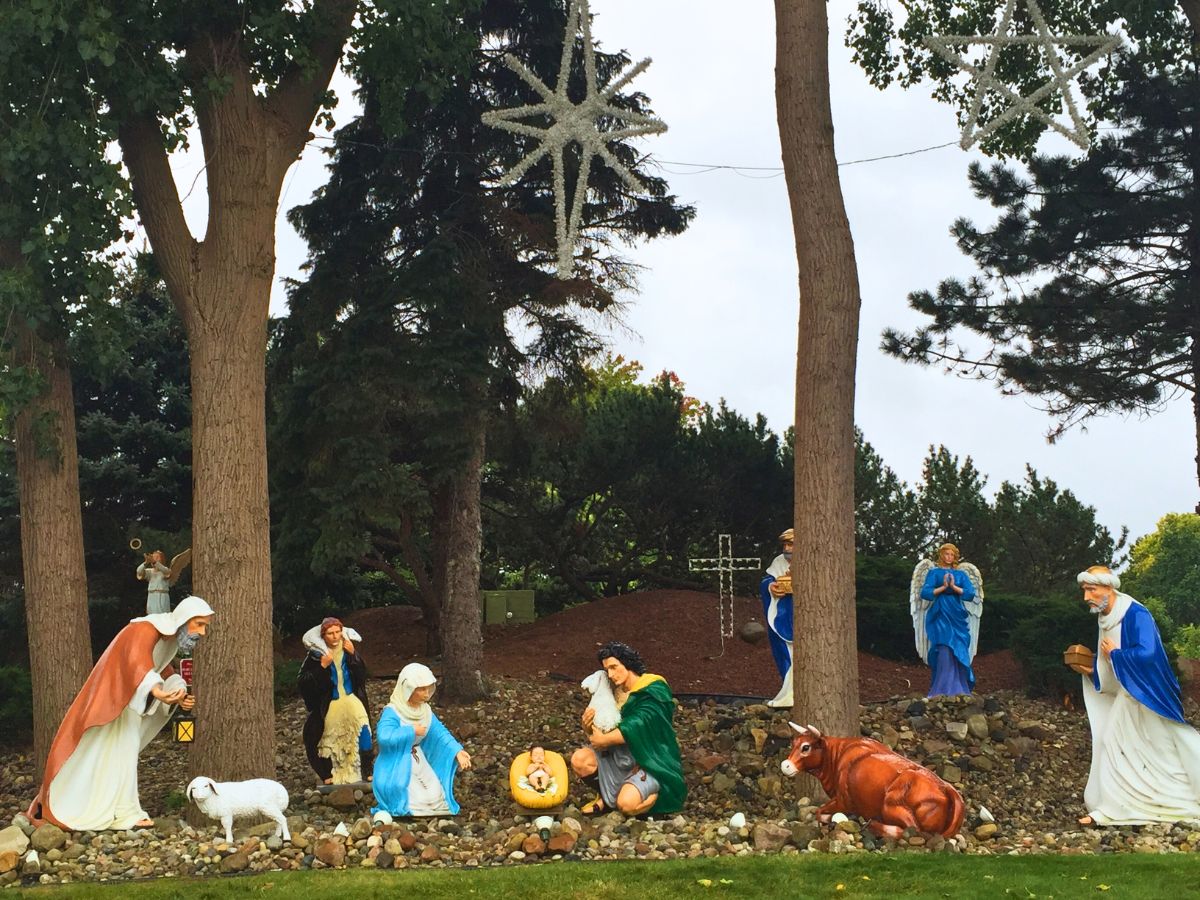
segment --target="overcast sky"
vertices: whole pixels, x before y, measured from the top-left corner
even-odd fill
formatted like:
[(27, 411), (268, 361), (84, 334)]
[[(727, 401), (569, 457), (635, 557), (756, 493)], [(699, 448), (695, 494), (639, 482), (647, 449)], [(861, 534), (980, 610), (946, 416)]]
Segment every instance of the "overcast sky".
[[(684, 235), (631, 248), (628, 255), (645, 268), (639, 295), (629, 298), (623, 326), (610, 334), (615, 351), (641, 362), (649, 375), (668, 367), (683, 379), (690, 394), (714, 404), (722, 398), (747, 417), (761, 411), (778, 432), (792, 422), (798, 292), (792, 228), (784, 179), (777, 172), (753, 170), (781, 166), (774, 97), (774, 13), (768, 0), (592, 0), (594, 38), (607, 50), (627, 49), (635, 60), (650, 56), (654, 64), (631, 85), (646, 94), (671, 130), (640, 145), (659, 160), (676, 195), (699, 210), (694, 224)], [(988, 478), (989, 495), (1005, 480), (1021, 481), (1026, 462), (1097, 509), (1099, 520), (1115, 533), (1126, 524), (1133, 538), (1153, 530), (1160, 515), (1193, 509), (1198, 497), (1190, 403), (1183, 397), (1152, 418), (1109, 416), (1048, 446), (1044, 436), (1053, 423), (1032, 398), (1002, 397), (991, 383), (966, 380), (885, 357), (878, 348), (883, 327), (913, 328), (924, 318), (908, 310), (905, 298), (910, 289), (934, 288), (941, 278), (974, 272), (948, 236), (949, 225), (962, 214), (989, 225), (994, 214), (967, 191), (966, 169), (975, 156), (954, 146), (915, 155), (841, 167), (842, 186), (855, 242), (863, 298), (856, 397), (856, 421), (887, 463), (910, 484), (918, 480), (929, 445), (943, 443), (956, 454), (970, 456)], [(831, 0), (831, 80), (837, 154), (842, 163), (958, 141), (954, 111), (929, 99), (927, 89), (876, 91), (850, 60), (842, 39), (852, 0)], [(324, 157), (313, 145), (288, 174), (279, 225), (279, 279), (296, 275), (305, 250), (282, 216), (324, 180)], [(203, 190), (197, 189), (187, 209), (196, 234), (203, 233)], [(199, 167), (194, 160), (181, 162), (175, 173), (184, 193)], [(724, 169), (709, 172), (676, 163), (744, 166), (740, 173)], [(356, 111), (347, 97), (335, 115), (342, 124)], [(281, 288), (271, 304), (277, 314), (286, 308)]]

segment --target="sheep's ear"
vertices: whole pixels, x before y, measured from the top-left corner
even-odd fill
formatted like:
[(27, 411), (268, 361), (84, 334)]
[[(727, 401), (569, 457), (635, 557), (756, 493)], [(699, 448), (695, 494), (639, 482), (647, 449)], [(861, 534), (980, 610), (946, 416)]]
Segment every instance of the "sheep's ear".
[(215, 796), (220, 792), (217, 791), (216, 784), (213, 780), (209, 779), (208, 782), (212, 791)]

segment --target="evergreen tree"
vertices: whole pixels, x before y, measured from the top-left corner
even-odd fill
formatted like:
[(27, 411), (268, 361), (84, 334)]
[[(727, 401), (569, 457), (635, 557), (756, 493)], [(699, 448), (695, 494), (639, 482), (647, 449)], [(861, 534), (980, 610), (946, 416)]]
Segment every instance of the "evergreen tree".
[(962, 462), (944, 446), (931, 447), (923, 465), (923, 481), (919, 489), (919, 502), (929, 529), (929, 552), (946, 541), (956, 544), (966, 559), (978, 565), (987, 575), (991, 567), (992, 513), (983, 492), (987, 479), (976, 467), (969, 456)]
[(930, 540), (920, 499), (894, 472), (865, 438), (860, 430), (856, 428), (855, 496), (856, 500), (855, 518), (856, 550), (857, 554), (875, 557), (890, 556), (913, 558), (926, 551)]
[[(1034, 156), (1025, 175), (1005, 165), (971, 166), (970, 179), (975, 193), (1002, 211), (999, 220), (986, 231), (963, 218), (953, 228), (959, 247), (981, 267), (981, 278), (943, 280), (936, 293), (920, 291), (909, 294), (910, 305), (934, 320), (910, 335), (887, 331), (883, 349), (907, 361), (946, 364), (952, 370), (995, 381), (1003, 392), (1022, 391), (1039, 397), (1059, 422), (1051, 437), (1092, 416), (1109, 411), (1154, 412), (1179, 391), (1191, 395), (1198, 437), (1200, 416), (1197, 375), (1200, 370), (1200, 330), (1193, 307), (1200, 288), (1200, 222), (1197, 218), (1200, 159), (1200, 83), (1194, 69), (1170, 77), (1145, 73), (1136, 60), (1124, 60), (1120, 92), (1112, 99), (1120, 133), (1104, 135), (1084, 158)], [(961, 329), (983, 338), (983, 348), (957, 344), (952, 337)]]
[[(361, 60), (363, 116), (337, 134), (329, 185), (293, 218), (310, 245), (310, 279), (292, 292), (292, 312), (278, 356), (280, 446), (305, 447), (311, 463), (276, 475), (276, 496), (289, 505), (278, 519), (279, 532), (317, 530), (317, 556), (374, 567), (416, 591), (445, 653), (446, 693), (467, 700), (481, 693), (478, 594), (481, 544), (480, 488), (488, 427), (497, 410), (513, 401), (529, 371), (575, 372), (598, 345), (582, 323), (581, 311), (602, 312), (633, 283), (633, 269), (611, 249), (613, 242), (680, 232), (694, 213), (668, 196), (665, 181), (639, 171), (650, 197), (632, 198), (612, 170), (595, 167), (583, 218), (587, 249), (579, 256), (580, 277), (563, 283), (552, 275), (553, 205), (549, 161), (543, 161), (510, 189), (489, 187), (529, 148), (479, 121), (484, 110), (527, 102), (527, 88), (500, 60), (509, 51), (551, 83), (559, 64), (565, 15), (559, 0), (520, 4), (491, 0), (466, 14), (457, 38), (475, 48), (469, 67), (405, 73), (437, 86), (433, 100), (400, 90), (403, 78), (375, 78)], [(313, 409), (317, 392), (362, 399), (357, 410)], [(628, 61), (623, 55), (596, 54), (596, 66), (603, 82)], [(638, 170), (635, 148), (620, 142), (611, 149), (626, 165)], [(629, 94), (614, 101), (646, 114), (645, 97)], [(582, 93), (582, 64), (571, 73), (571, 94)], [(568, 152), (568, 184), (578, 168), (578, 155)], [(281, 548), (304, 543), (281, 537)], [(369, 493), (376, 502), (354, 503)], [(320, 496), (340, 498), (331, 507)]]

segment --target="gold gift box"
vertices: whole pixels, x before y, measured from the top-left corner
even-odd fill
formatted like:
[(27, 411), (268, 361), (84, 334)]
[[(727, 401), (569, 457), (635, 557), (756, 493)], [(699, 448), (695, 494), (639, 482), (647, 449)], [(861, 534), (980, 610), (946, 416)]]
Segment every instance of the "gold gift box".
[(1093, 667), (1095, 655), (1090, 649), (1082, 645), (1077, 644), (1069, 647), (1064, 651), (1064, 663), (1068, 666), (1081, 666), (1087, 668)]
[(790, 574), (778, 577), (775, 582), (776, 591), (777, 593), (788, 594), (792, 593), (792, 579)]

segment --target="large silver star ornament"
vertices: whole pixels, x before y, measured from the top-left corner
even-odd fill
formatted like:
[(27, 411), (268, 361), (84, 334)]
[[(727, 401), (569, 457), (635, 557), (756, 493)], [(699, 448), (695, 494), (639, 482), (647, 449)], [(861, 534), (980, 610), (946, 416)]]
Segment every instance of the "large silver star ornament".
[[(587, 0), (572, 0), (569, 8), (557, 86), (553, 91), (513, 55), (505, 55), (504, 60), (543, 100), (538, 103), (484, 113), (483, 123), (517, 134), (538, 138), (539, 143), (500, 180), (501, 186), (513, 184), (548, 153), (552, 157), (555, 200), (558, 278), (571, 278), (592, 161), (598, 156), (608, 164), (632, 191), (644, 192), (644, 184), (609, 150), (607, 144), (624, 139), (665, 132), (668, 126), (659, 119), (612, 106), (612, 97), (649, 66), (651, 59), (643, 59), (606, 87), (598, 88)], [(572, 103), (567, 94), (576, 38), (581, 31), (586, 94), (578, 104)], [(573, 141), (581, 147), (580, 165), (568, 212), (564, 165), (564, 148)], [(546, 128), (520, 121), (531, 117), (550, 118)], [(602, 124), (615, 122), (618, 126), (602, 130)]]
[[(1010, 34), (1017, 0), (1008, 0), (995, 34), (983, 36), (929, 36), (924, 43), (945, 59), (976, 79), (975, 91), (968, 119), (963, 130), (961, 146), (967, 149), (1019, 115), (1026, 114), (1041, 120), (1053, 129), (1086, 150), (1091, 137), (1072, 92), (1072, 79), (1120, 45), (1120, 38), (1111, 34), (1088, 35), (1052, 35), (1036, 0), (1023, 0), (1034, 27), (1034, 34)], [(1053, 74), (1052, 78), (1028, 96), (1022, 96), (998, 79), (995, 74), (1000, 54), (1004, 48), (1013, 45), (1037, 45), (1043, 49)], [(978, 124), (985, 94), (990, 90), (1010, 99), (1011, 104), (983, 125)], [(1072, 127), (1067, 127), (1037, 106), (1041, 101), (1056, 92), (1061, 94)], [(971, 64), (962, 53), (953, 48), (964, 46), (991, 46), (990, 51), (982, 67)], [(1092, 47), (1091, 51), (1073, 64), (1065, 67), (1057, 51), (1058, 46), (1080, 49)]]

